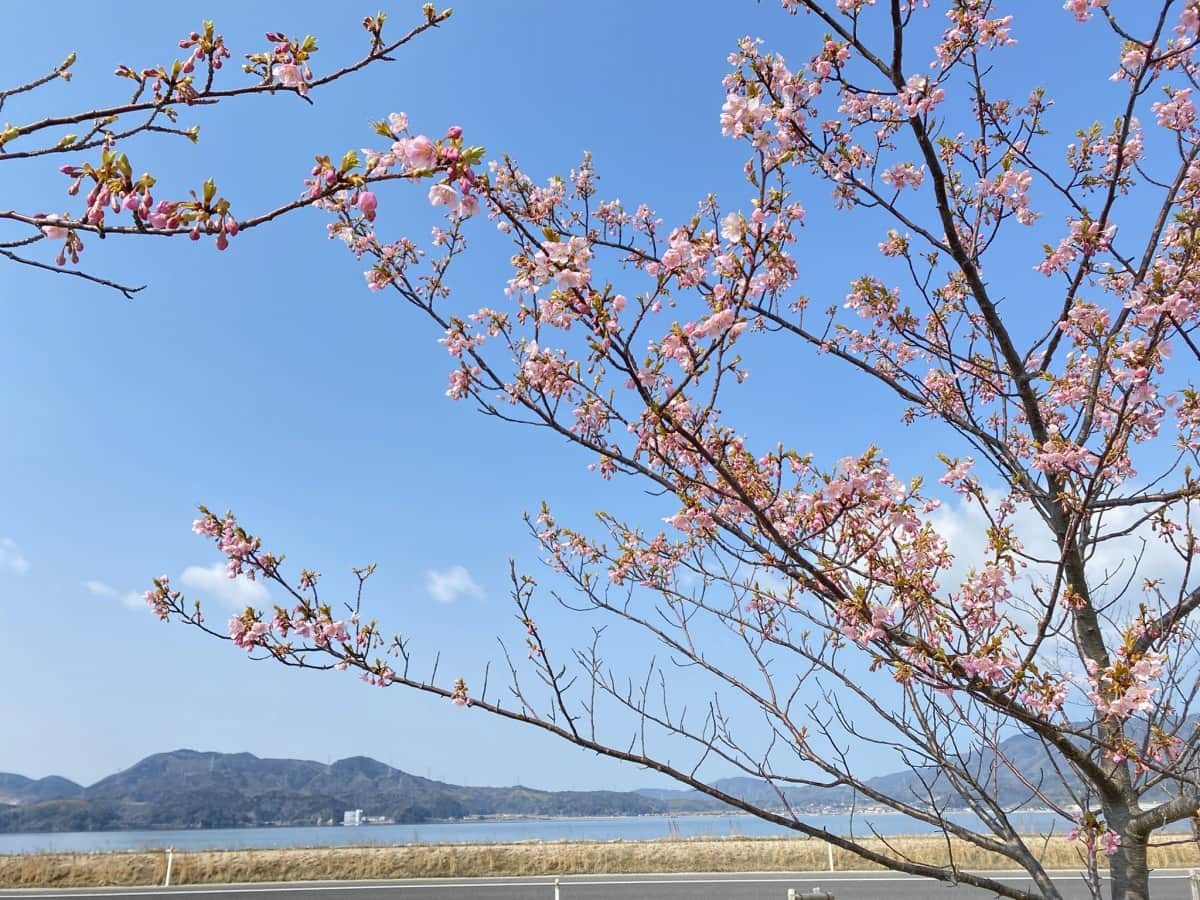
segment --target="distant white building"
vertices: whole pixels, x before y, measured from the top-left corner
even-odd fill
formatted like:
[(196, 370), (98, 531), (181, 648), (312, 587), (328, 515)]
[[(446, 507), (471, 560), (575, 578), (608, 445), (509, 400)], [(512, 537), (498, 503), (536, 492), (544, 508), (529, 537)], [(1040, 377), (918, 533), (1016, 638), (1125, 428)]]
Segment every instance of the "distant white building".
[(356, 809), (354, 810), (348, 810), (344, 812), (343, 823), (344, 826), (358, 826), (364, 823), (363, 809)]

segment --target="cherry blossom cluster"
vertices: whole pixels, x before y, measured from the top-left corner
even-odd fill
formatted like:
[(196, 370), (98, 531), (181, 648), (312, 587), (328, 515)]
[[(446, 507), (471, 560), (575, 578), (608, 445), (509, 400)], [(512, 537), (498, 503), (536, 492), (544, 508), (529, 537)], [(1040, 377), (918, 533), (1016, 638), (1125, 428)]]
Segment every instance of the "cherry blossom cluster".
[(231, 579), (243, 575), (253, 581), (258, 573), (269, 578), (275, 574), (282, 557), (277, 558), (268, 553), (260, 553), (261, 540), (248, 534), (239, 524), (233, 514), (228, 511), (222, 519), (201, 506), (201, 517), (195, 520), (192, 527), (194, 533), (214, 539), (218, 549), (227, 558), (227, 574)]
[(248, 61), (242, 68), (245, 73), (259, 75), (267, 84), (273, 81), (284, 87), (293, 89), (302, 96), (306, 96), (313, 76), (308, 61), (317, 49), (317, 39), (310, 35), (302, 39), (290, 38), (282, 32), (268, 32), (265, 37), (273, 46), (267, 51), (245, 55)]
[[(339, 238), (358, 258), (371, 257), (375, 264), (364, 274), (368, 287), (375, 292), (390, 286), (405, 289), (414, 287), (408, 272), (425, 258), (426, 253), (407, 237), (388, 242), (379, 241), (374, 227), (380, 200), (371, 185), (394, 178), (416, 181), (432, 180), (427, 199), (431, 207), (444, 207), (456, 225), (448, 232), (435, 228), (434, 245), (447, 247), (450, 257), (462, 251), (457, 226), (480, 210), (476, 167), (483, 158), (483, 148), (465, 144), (461, 127), (451, 126), (442, 138), (435, 140), (424, 134), (411, 134), (407, 114), (395, 113), (375, 124), (376, 132), (390, 142), (385, 150), (347, 151), (336, 165), (329, 156), (319, 156), (306, 182), (308, 198), (337, 217), (329, 227), (329, 236)], [(437, 296), (445, 291), (439, 279), (431, 276), (423, 285)]]
[(1110, 665), (1102, 668), (1095, 660), (1088, 660), (1089, 697), (1100, 715), (1124, 719), (1138, 712), (1145, 712), (1154, 708), (1157, 682), (1166, 660), (1162, 654), (1153, 652), (1134, 652), (1128, 642), (1118, 649), (1116, 658)]
[[(391, 53), (417, 35), (446, 21), (452, 13), (425, 5), (424, 22), (396, 40), (383, 38), (384, 13), (367, 17), (362, 23), (371, 40), (367, 55), (322, 77), (314, 77), (310, 63), (318, 48), (315, 36), (291, 37), (282, 32), (267, 32), (268, 50), (248, 54), (244, 72), (258, 77), (256, 85), (224, 86), (219, 77), (232, 52), (211, 20), (177, 42), (184, 56), (164, 64), (145, 66), (118, 65), (114, 74), (133, 86), (128, 101), (88, 111), (51, 116), (21, 124), (7, 124), (0, 131), (0, 160), (58, 155), (72, 158), (59, 169), (70, 179), (67, 194), (84, 196), (83, 208), (76, 213), (26, 213), (14, 210), (0, 211), (0, 218), (36, 230), (31, 238), (0, 241), (0, 255), (6, 260), (43, 269), (61, 268), (76, 277), (117, 290), (131, 298), (140, 289), (66, 266), (79, 263), (87, 232), (106, 236), (188, 235), (193, 241), (210, 234), (221, 251), (244, 228), (257, 227), (324, 198), (320, 195), (288, 203), (257, 216), (237, 220), (230, 214), (231, 201), (218, 195), (213, 179), (207, 179), (187, 197), (155, 198), (161, 189), (154, 174), (134, 171), (127, 148), (133, 140), (165, 134), (195, 142), (199, 140), (199, 126), (178, 124), (183, 107), (193, 107), (191, 112), (258, 93), (274, 94), (285, 88), (306, 97), (310, 90), (353, 75), (366, 67), (393, 59)], [(57, 78), (69, 80), (76, 56), (73, 52), (48, 75), (0, 92), (5, 97), (33, 92)], [(53, 267), (14, 251), (44, 238), (58, 245)], [(372, 192), (364, 189), (356, 199), (365, 215), (373, 217)], [(469, 211), (474, 201), (469, 193), (463, 195), (460, 206)], [(83, 156), (94, 150), (99, 157)]]
[(1121, 836), (1116, 832), (1105, 826), (1104, 822), (1089, 811), (1083, 818), (1082, 822), (1068, 832), (1067, 836), (1070, 841), (1080, 840), (1089, 850), (1098, 849), (1110, 856), (1115, 855), (1120, 848), (1122, 841)]

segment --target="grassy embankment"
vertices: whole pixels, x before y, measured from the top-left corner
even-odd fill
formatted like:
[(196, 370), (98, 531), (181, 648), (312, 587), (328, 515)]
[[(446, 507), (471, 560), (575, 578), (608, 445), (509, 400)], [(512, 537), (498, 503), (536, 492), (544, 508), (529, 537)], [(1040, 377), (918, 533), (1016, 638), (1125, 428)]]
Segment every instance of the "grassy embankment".
[[(533, 842), (513, 844), (457, 844), (346, 848), (307, 848), (236, 851), (176, 852), (173, 858), (172, 884), (399, 878), (689, 872), (786, 871), (827, 871), (828, 846), (819, 840), (763, 838), (722, 838), (633, 842)], [(111, 853), (61, 853), (0, 856), (0, 887), (49, 887), (162, 884), (167, 860), (164, 852), (115, 852)], [(894, 849), (915, 860), (944, 864), (948, 860), (946, 841), (932, 836), (892, 839)], [(1151, 848), (1151, 864), (1153, 868), (1200, 867), (1200, 847), (1191, 842)], [(1049, 868), (1079, 868), (1079, 846), (1057, 837), (1045, 845), (1041, 856)], [(953, 850), (960, 866), (970, 869), (1012, 868), (1008, 861), (955, 841)], [(849, 853), (835, 849), (834, 866), (841, 870), (874, 868)], [(881, 841), (865, 842), (883, 850)]]

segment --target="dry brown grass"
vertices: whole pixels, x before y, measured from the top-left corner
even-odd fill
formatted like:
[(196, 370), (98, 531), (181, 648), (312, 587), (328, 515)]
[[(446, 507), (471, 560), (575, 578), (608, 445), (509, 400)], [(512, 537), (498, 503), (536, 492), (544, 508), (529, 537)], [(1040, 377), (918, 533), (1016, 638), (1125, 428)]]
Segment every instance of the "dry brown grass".
[[(344, 848), (302, 848), (175, 853), (172, 884), (400, 878), (694, 872), (785, 871), (821, 871), (828, 868), (827, 846), (822, 841), (797, 838), (712, 838), (638, 842), (534, 842), (511, 844), (455, 844)], [(113, 853), (65, 853), (0, 856), (0, 887), (57, 887), (162, 884), (166, 861), (164, 852), (121, 852)], [(906, 837), (892, 840), (893, 849), (919, 861), (941, 864), (948, 862), (947, 842), (937, 837)], [(1157, 869), (1200, 866), (1200, 849), (1191, 841), (1184, 844), (1151, 848), (1151, 865)], [(1078, 845), (1056, 837), (1042, 849), (1042, 857), (1048, 868), (1079, 868)], [(953, 851), (960, 866), (971, 869), (1012, 868), (1008, 861), (955, 841)], [(838, 870), (877, 868), (844, 851), (835, 850), (834, 863)], [(875, 849), (884, 849), (881, 841), (865, 841)]]

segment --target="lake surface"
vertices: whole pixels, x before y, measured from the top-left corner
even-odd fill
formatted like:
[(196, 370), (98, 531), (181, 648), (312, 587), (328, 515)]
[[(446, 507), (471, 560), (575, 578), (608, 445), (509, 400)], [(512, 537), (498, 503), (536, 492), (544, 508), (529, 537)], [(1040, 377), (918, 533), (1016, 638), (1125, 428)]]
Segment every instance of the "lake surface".
[[(747, 815), (663, 817), (659, 816), (492, 820), (438, 824), (304, 827), (15, 834), (0, 834), (0, 855), (57, 851), (78, 852), (176, 848), (182, 850), (385, 845), (424, 843), (499, 843), (525, 841), (586, 840), (598, 841), (639, 840), (701, 836), (782, 836), (796, 833)], [(853, 815), (816, 815), (805, 818), (808, 823), (837, 834), (869, 835), (872, 828), (884, 835), (931, 833), (934, 829), (901, 815), (879, 813)], [(1065, 833), (1069, 826), (1052, 813), (1015, 813), (1014, 822), (1023, 833)], [(964, 824), (977, 824), (973, 816), (954, 816)]]

